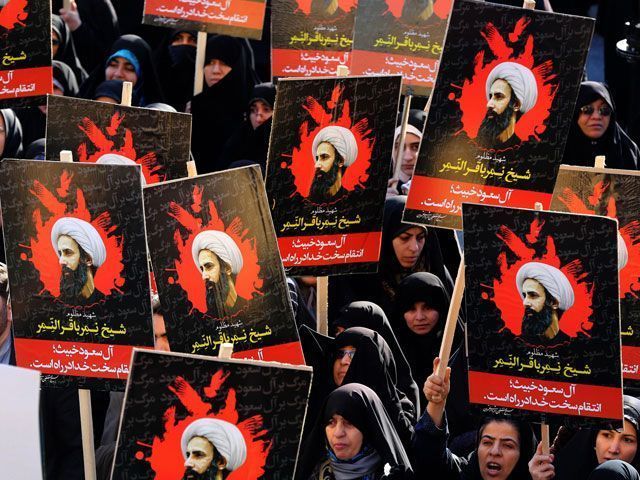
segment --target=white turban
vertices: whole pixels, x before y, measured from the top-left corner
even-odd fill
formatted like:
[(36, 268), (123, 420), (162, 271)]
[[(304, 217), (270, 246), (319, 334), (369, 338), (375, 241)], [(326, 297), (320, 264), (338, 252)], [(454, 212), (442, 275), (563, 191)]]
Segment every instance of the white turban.
[(326, 142), (331, 144), (344, 160), (344, 166), (348, 167), (355, 162), (358, 154), (358, 149), (356, 140), (353, 134), (349, 129), (339, 126), (329, 126), (320, 130), (313, 140), (312, 146), (312, 150), (315, 160), (317, 149), (320, 143)]
[[(419, 129), (414, 126), (410, 124), (407, 124), (406, 134), (410, 133), (416, 136), (420, 139), (422, 139), (422, 133)], [(400, 126), (395, 129), (394, 136), (394, 143), (397, 141), (401, 133), (402, 127), (403, 126)]]
[(532, 109), (537, 102), (538, 94), (537, 84), (534, 74), (526, 67), (520, 64), (513, 62), (503, 62), (494, 67), (487, 78), (486, 85), (486, 92), (487, 100), (489, 100), (491, 86), (498, 79), (502, 79), (509, 83), (510, 87), (521, 104), (520, 110), (524, 113)]
[(562, 271), (550, 265), (538, 262), (530, 262), (523, 265), (518, 271), (516, 277), (516, 282), (520, 291), (522, 291), (524, 280), (531, 279), (538, 281), (559, 303), (558, 308), (563, 311), (565, 311), (573, 306), (574, 302), (574, 291), (568, 279)]
[(201, 418), (191, 423), (184, 431), (181, 438), (181, 447), (184, 458), (187, 459), (187, 450), (188, 442), (194, 437), (201, 437), (206, 438), (227, 461), (226, 469), (233, 472), (245, 463), (247, 455), (247, 449), (245, 441), (239, 429), (233, 424), (223, 420), (208, 418)]
[(229, 235), (224, 232), (215, 230), (206, 230), (201, 232), (195, 237), (192, 247), (192, 254), (194, 262), (199, 269), (199, 254), (201, 250), (208, 250), (216, 254), (221, 260), (230, 265), (233, 274), (237, 274), (243, 267), (243, 257), (237, 245)]
[(628, 260), (628, 250), (624, 241), (624, 240), (618, 231), (617, 233), (618, 258), (618, 271), (622, 270), (627, 264)]
[[(129, 158), (122, 155), (110, 153), (108, 154), (103, 154), (96, 162), (97, 164), (114, 165), (118, 165), (133, 166), (138, 165), (135, 161)], [(141, 175), (142, 185), (146, 185), (146, 181), (143, 174)]]
[(71, 237), (91, 258), (92, 263), (95, 267), (99, 267), (105, 262), (107, 255), (106, 248), (103, 241), (95, 227), (86, 221), (73, 217), (62, 217), (56, 221), (52, 229), (51, 236), (51, 242), (55, 252), (60, 257), (58, 250), (57, 244), (59, 236), (64, 235)]

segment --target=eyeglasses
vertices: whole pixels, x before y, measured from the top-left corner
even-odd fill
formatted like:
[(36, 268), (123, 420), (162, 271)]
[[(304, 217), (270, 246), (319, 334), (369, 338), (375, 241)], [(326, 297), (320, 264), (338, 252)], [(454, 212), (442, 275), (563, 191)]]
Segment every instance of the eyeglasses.
[[(595, 108), (591, 105), (585, 105), (580, 108), (580, 112), (583, 114), (590, 116), (595, 112)], [(598, 109), (599, 114), (606, 117), (610, 116), (612, 113), (612, 109), (608, 106), (604, 105)]]
[(350, 360), (352, 360), (356, 352), (356, 350), (350, 349), (352, 350), (340, 349), (336, 351), (336, 359), (341, 359), (345, 357), (346, 356), (348, 356)]

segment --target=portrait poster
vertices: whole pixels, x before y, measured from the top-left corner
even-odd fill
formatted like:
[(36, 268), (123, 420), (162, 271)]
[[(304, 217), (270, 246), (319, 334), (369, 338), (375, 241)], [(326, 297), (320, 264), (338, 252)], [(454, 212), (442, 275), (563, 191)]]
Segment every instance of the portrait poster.
[(463, 208), (468, 362), (470, 402), (489, 406), (488, 412), (506, 412), (523, 416), (530, 421), (563, 422), (576, 425), (602, 426), (614, 422), (619, 426), (622, 416), (622, 388), (617, 262), (617, 221), (604, 217), (466, 204)]
[(148, 262), (146, 251), (140, 168), (73, 163), (14, 160), (3, 160), (0, 170), (3, 181), (0, 186), (5, 250), (9, 277), (17, 365), (41, 371), (43, 386), (77, 385), (83, 388), (123, 390), (128, 373), (131, 353), (134, 346), (153, 348)]
[(325, 275), (376, 272), (380, 251), (383, 210), (393, 148), (393, 139), (401, 82), (401, 76), (380, 76), (319, 79), (286, 79), (279, 82), (272, 128), (267, 169), (267, 190), (283, 265), (291, 275)]
[(460, 229), (462, 202), (521, 208), (534, 208), (536, 201), (548, 208), (571, 121), (594, 24), (592, 19), (466, 0), (457, 0), (453, 6), (447, 36), (425, 131), (429, 132), (422, 142), (403, 218), (405, 222)]
[(619, 288), (623, 369), (624, 386), (640, 390), (640, 301), (638, 297), (640, 286), (640, 173), (625, 170), (599, 169), (561, 165), (555, 187), (551, 206), (552, 210), (576, 213), (606, 216), (618, 220), (619, 230), (617, 238), (618, 250)]
[(7, 0), (0, 3), (0, 108), (11, 108), (44, 105), (46, 100), (46, 94), (53, 93), (52, 74), (51, 25), (51, 0)]
[[(135, 350), (132, 362), (132, 372), (127, 387), (111, 479), (142, 478), (152, 480), (174, 480), (180, 478), (217, 478), (218, 469), (211, 454), (211, 444), (226, 462), (220, 478), (231, 480), (289, 480), (293, 478), (312, 377), (312, 368), (304, 366), (289, 366), (256, 361), (219, 359), (194, 355)], [(205, 453), (198, 463), (191, 453), (198, 441), (191, 442), (196, 435), (207, 441), (199, 446)]]
[(266, 0), (145, 0), (143, 19), (142, 23), (174, 29), (181, 29), (233, 36), (261, 40), (266, 6)]
[(234, 357), (299, 364), (305, 364), (299, 340), (260, 170), (256, 167), (246, 167), (145, 187), (144, 196), (149, 250), (172, 351), (210, 355), (218, 355), (220, 343), (234, 343)]
[(428, 97), (434, 87), (443, 46), (449, 15), (454, 0), (359, 0), (355, 24), (351, 62), (351, 75), (401, 74), (403, 78), (403, 94)]
[(305, 77), (336, 76), (340, 64), (349, 67), (353, 40), (353, 31), (356, 13), (357, 0), (284, 0), (275, 2), (271, 5), (272, 39), (272, 77)]
[(62, 150), (72, 151), (75, 162), (129, 165), (139, 164), (144, 178), (143, 185), (187, 177), (187, 163), (190, 158), (191, 115), (136, 107), (129, 107), (101, 102), (58, 96), (49, 96), (46, 135), (46, 160), (59, 160), (59, 155)]

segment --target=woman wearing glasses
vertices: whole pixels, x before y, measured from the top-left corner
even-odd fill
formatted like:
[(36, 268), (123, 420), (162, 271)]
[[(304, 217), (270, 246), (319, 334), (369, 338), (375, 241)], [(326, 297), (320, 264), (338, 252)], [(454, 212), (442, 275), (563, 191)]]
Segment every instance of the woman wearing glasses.
[(633, 142), (616, 121), (615, 106), (610, 93), (606, 86), (597, 82), (588, 81), (582, 83), (579, 92), (573, 121), (565, 148), (563, 160), (564, 164), (593, 167), (596, 155), (604, 155), (606, 159), (606, 167), (611, 168), (637, 170), (640, 151), (637, 145)]

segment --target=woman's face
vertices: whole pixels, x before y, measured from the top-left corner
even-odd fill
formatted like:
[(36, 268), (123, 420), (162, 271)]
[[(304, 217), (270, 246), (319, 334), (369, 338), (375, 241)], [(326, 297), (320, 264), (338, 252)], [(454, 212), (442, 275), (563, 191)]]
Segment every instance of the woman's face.
[(597, 435), (595, 447), (598, 463), (600, 464), (608, 460), (617, 459), (631, 463), (635, 457), (638, 444), (636, 431), (632, 424), (628, 421), (624, 419), (624, 428), (622, 431), (614, 430), (600, 430)]
[(325, 430), (327, 441), (331, 449), (337, 458), (341, 460), (348, 460), (356, 456), (362, 448), (363, 440), (363, 435), (359, 429), (352, 424), (345, 418), (335, 413), (326, 425)]
[(254, 130), (271, 118), (273, 114), (273, 110), (269, 105), (264, 102), (260, 100), (256, 100), (251, 104), (250, 109), (250, 114), (249, 116), (251, 125)]
[(404, 318), (409, 329), (417, 335), (425, 335), (431, 332), (438, 322), (439, 318), (439, 312), (435, 309), (431, 307), (424, 301), (419, 301), (414, 303), (411, 309), (407, 310), (404, 314)]
[(500, 421), (491, 421), (483, 429), (479, 440), (478, 451), (478, 458), (481, 476), (483, 480), (503, 480), (507, 479), (514, 469), (520, 457), (520, 441), (519, 434), (515, 426), (508, 422)]
[(600, 98), (589, 104), (582, 106), (578, 117), (578, 124), (584, 135), (592, 139), (598, 139), (603, 136), (609, 126), (612, 112), (611, 108), (604, 99)]
[(356, 348), (350, 345), (348, 345), (340, 349), (336, 352), (336, 356), (334, 360), (333, 371), (333, 376), (334, 382), (337, 386), (341, 386), (345, 376), (349, 368), (351, 362), (356, 351)]
[(171, 42), (171, 46), (180, 45), (184, 45), (197, 46), (197, 41), (196, 37), (192, 34), (188, 32), (178, 32), (173, 38)]
[(57, 33), (57, 32), (52, 29), (51, 35), (52, 43), (52, 58), (54, 58), (58, 51), (60, 46), (60, 39)]
[(232, 68), (222, 61), (218, 59), (212, 59), (204, 68), (204, 73), (205, 81), (208, 87), (210, 87), (217, 83), (225, 77), (232, 69)]
[(418, 261), (425, 245), (426, 239), (426, 232), (424, 228), (420, 227), (411, 227), (393, 239), (392, 243), (395, 254), (398, 261), (403, 268), (413, 268)]
[(109, 63), (105, 71), (105, 80), (119, 80), (131, 82), (134, 87), (138, 79), (134, 65), (124, 58), (122, 57), (114, 57)]

